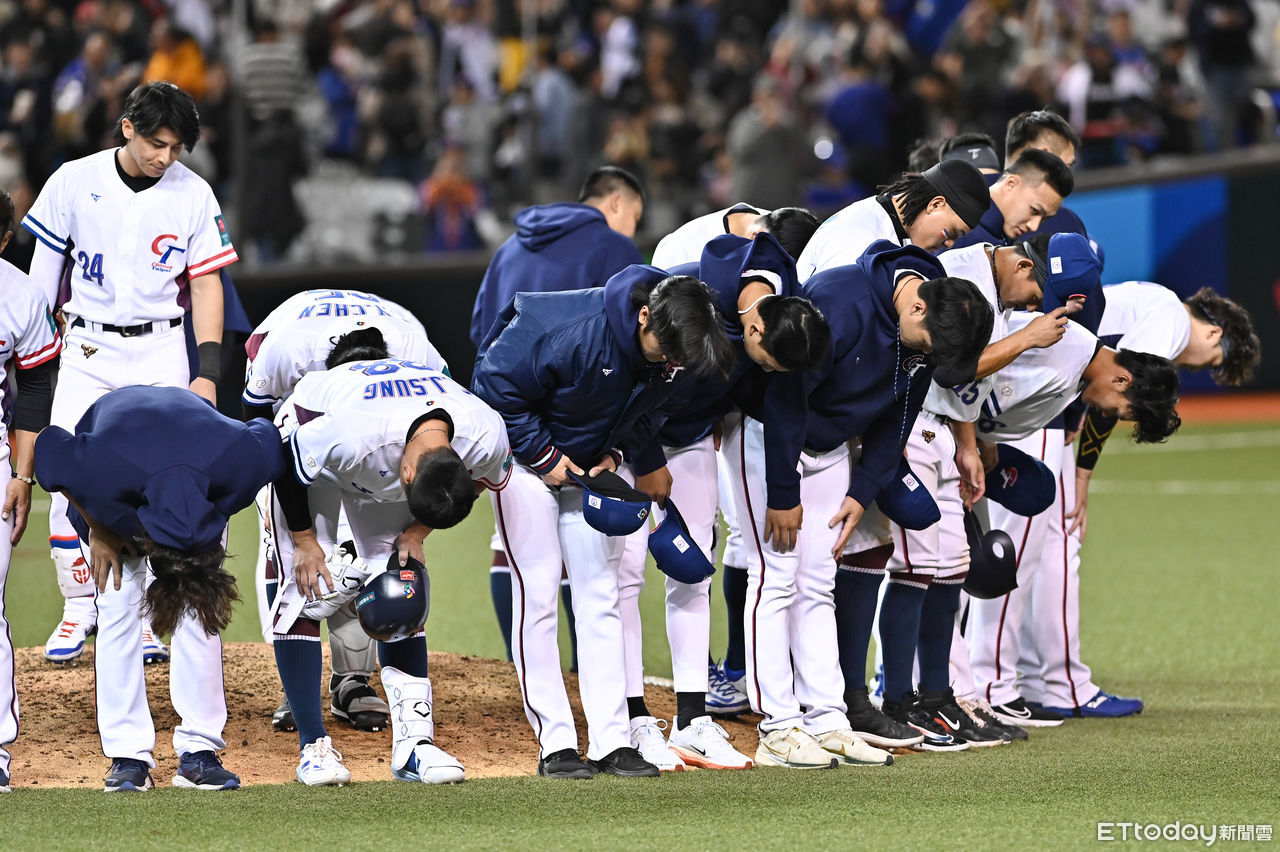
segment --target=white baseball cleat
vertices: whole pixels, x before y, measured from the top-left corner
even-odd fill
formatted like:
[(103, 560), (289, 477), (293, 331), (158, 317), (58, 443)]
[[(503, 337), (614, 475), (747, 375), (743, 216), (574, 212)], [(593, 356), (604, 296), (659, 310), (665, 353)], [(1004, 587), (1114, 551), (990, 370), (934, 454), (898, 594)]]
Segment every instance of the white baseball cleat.
[(144, 627), (142, 635), (143, 646), (142, 650), (144, 664), (151, 664), (168, 662), (170, 658), (169, 649), (154, 632), (149, 623), (144, 622)]
[(463, 765), (453, 757), (429, 742), (420, 742), (414, 746), (405, 765), (401, 769), (392, 768), (393, 775), (397, 780), (410, 781), (418, 781), (429, 784), (449, 784), (460, 783), (465, 780), (465, 771)]
[(465, 770), (460, 762), (434, 745), (433, 692), (429, 678), (411, 676), (393, 666), (383, 666), (381, 679), (390, 701), (393, 748), (391, 766), (393, 775), (397, 780), (416, 781), (431, 784), (446, 784), (459, 783), (465, 780)]
[(726, 731), (709, 716), (696, 717), (684, 730), (673, 727), (669, 739), (670, 749), (688, 765), (709, 769), (751, 769), (755, 764), (750, 758), (734, 749), (730, 743)]
[(826, 751), (837, 756), (842, 763), (856, 765), (893, 765), (893, 757), (889, 752), (872, 746), (854, 734), (851, 729), (845, 728), (824, 733), (817, 737), (818, 744)]
[(650, 716), (638, 716), (630, 720), (631, 738), (631, 745), (639, 751), (644, 760), (658, 767), (660, 771), (683, 771), (686, 767), (684, 761), (669, 745), (663, 733), (667, 726), (666, 720)]
[(817, 739), (807, 732), (799, 728), (791, 728), (769, 731), (762, 736), (755, 758), (757, 764), (763, 766), (777, 766), (798, 769), (826, 769), (835, 768), (841, 760), (820, 745)]
[(341, 786), (350, 782), (351, 774), (342, 763), (342, 755), (332, 747), (331, 737), (326, 736), (302, 747), (301, 759), (297, 769), (298, 780), (309, 786)]
[(95, 632), (97, 615), (94, 597), (91, 595), (66, 599), (62, 621), (47, 640), (43, 652), (46, 659), (59, 664), (73, 661), (81, 656), (88, 636)]

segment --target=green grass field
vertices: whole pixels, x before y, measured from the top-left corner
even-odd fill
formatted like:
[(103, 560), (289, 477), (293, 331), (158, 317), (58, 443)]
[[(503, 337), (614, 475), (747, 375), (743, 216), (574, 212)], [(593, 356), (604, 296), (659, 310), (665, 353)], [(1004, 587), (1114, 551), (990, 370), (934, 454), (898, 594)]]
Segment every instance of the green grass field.
[[(545, 782), (535, 778), (482, 780), (443, 790), (388, 782), (313, 791), (297, 785), (251, 787), (233, 794), (209, 795), (166, 789), (144, 796), (116, 797), (94, 792), (25, 789), (0, 798), (0, 824), (5, 849), (338, 849), (627, 847), (750, 848), (1071, 848), (1095, 845), (1098, 822), (1270, 825), (1280, 823), (1280, 737), (1272, 715), (1280, 703), (1280, 633), (1272, 586), (1280, 550), (1280, 423), (1186, 428), (1166, 447), (1136, 448), (1114, 439), (1095, 479), (1082, 578), (1084, 654), (1104, 689), (1146, 699), (1147, 711), (1133, 719), (1072, 721), (1015, 746), (950, 755), (905, 756), (893, 768), (811, 773), (765, 770), (742, 773), (691, 772), (654, 781)], [(432, 648), (497, 657), (502, 652), (487, 589), (489, 507), (480, 508), (461, 528), (428, 539), (434, 601), (427, 635)], [(61, 607), (37, 517), (10, 570), (7, 600), (17, 646), (42, 644)], [(230, 641), (252, 641), (258, 634), (249, 573), (256, 545), (250, 515), (235, 520), (232, 545), (246, 600), (228, 634)], [(654, 581), (644, 595), (646, 667), (651, 674), (670, 675), (661, 617), (661, 584)], [(723, 648), (723, 605), (716, 607), (712, 649)]]

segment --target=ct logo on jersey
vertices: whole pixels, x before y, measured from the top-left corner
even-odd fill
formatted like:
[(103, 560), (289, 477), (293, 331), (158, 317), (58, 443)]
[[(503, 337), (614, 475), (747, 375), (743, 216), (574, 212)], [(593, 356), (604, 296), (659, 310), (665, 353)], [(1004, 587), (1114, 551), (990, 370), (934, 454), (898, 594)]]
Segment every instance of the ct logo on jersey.
[(903, 371), (912, 375), (925, 364), (925, 355), (916, 354), (904, 359), (902, 366)]
[(665, 382), (672, 382), (678, 377), (679, 373), (685, 369), (683, 366), (673, 362), (664, 362), (662, 369), (662, 375)]
[(154, 239), (151, 245), (151, 252), (158, 256), (158, 260), (152, 263), (152, 270), (168, 273), (172, 271), (171, 257), (175, 251), (180, 254), (185, 254), (185, 249), (167, 241), (178, 240), (177, 234), (162, 234)]

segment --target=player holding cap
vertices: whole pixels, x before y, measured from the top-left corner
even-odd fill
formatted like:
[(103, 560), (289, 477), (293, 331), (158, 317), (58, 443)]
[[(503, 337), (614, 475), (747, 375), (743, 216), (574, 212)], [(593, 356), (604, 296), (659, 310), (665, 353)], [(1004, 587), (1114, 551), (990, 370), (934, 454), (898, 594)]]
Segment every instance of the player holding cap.
[[(216, 200), (206, 182), (177, 161), (183, 149), (193, 150), (201, 132), (198, 115), (191, 96), (169, 83), (147, 83), (130, 94), (119, 123), (124, 145), (64, 164), (52, 175), (22, 223), (38, 239), (29, 274), (53, 311), (62, 310), (66, 320), (66, 340), (51, 422), (70, 430), (92, 402), (112, 389), (134, 384), (187, 387), (213, 402), (220, 373), (223, 309), (219, 270), (238, 259)], [(56, 663), (77, 659), (95, 623), (92, 579), (79, 556), (76, 535), (66, 520), (66, 499), (54, 494), (50, 510), (50, 540), (60, 588), (66, 600), (63, 621), (46, 642), (45, 656)], [(181, 327), (186, 297), (190, 301), (200, 361), (199, 375), (191, 376)], [(144, 653), (156, 660), (167, 659), (168, 651), (148, 627)], [(69, 294), (59, 289), (69, 267)]]
[[(285, 693), (296, 722), (301, 749), (297, 778), (307, 785), (343, 785), (351, 779), (323, 726), (317, 686), (322, 669), (318, 619), (304, 611), (304, 605), (338, 588), (325, 563), (336, 547), (340, 511), (346, 516), (357, 556), (374, 565), (397, 553), (402, 567), (411, 558), (423, 562), (422, 540), (433, 530), (452, 527), (467, 517), (479, 492), (504, 488), (510, 469), (510, 454), (501, 419), (482, 402), (443, 373), (409, 360), (353, 361), (302, 377), (276, 416), (291, 453), (293, 473), (276, 480), (272, 528), (282, 573), (273, 614), (273, 646)], [(435, 745), (425, 636), (420, 630), (416, 635), (378, 644), (384, 686), (390, 696), (393, 742), (391, 769), (396, 779), (450, 784), (465, 779), (462, 765)]]
[[(600, 772), (626, 776), (656, 776), (660, 770), (633, 749), (627, 720), (625, 668), (617, 570), (624, 542), (589, 527), (582, 514), (582, 491), (565, 481), (569, 475), (618, 469), (621, 445), (648, 446), (664, 417), (658, 410), (692, 374), (728, 373), (733, 357), (706, 284), (689, 277), (671, 277), (663, 270), (637, 264), (612, 277), (602, 289), (519, 295), (503, 312), (478, 354), (472, 388), (502, 414), (517, 462), (507, 489), (493, 496), (497, 520), (513, 575), (513, 650), (527, 716), (540, 742), (539, 775), (555, 778), (589, 778)], [(588, 727), (587, 763), (577, 753), (578, 740), (560, 669), (556, 635), (556, 594), (563, 562), (573, 589), (577, 630), (581, 646), (592, 650), (580, 659), (580, 690)]]

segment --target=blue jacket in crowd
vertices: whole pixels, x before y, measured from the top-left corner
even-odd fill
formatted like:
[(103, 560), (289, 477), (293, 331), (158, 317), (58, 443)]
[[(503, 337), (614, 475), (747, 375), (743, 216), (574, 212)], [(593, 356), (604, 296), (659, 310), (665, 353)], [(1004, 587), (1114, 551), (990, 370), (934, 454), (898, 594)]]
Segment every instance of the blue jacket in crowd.
[(603, 213), (591, 206), (577, 203), (557, 203), (526, 208), (516, 216), (517, 232), (497, 250), (482, 281), (473, 310), (470, 331), (471, 342), (479, 348), (499, 314), (517, 292), (553, 292), (598, 287), (626, 266), (643, 262), (633, 240), (609, 228)]

